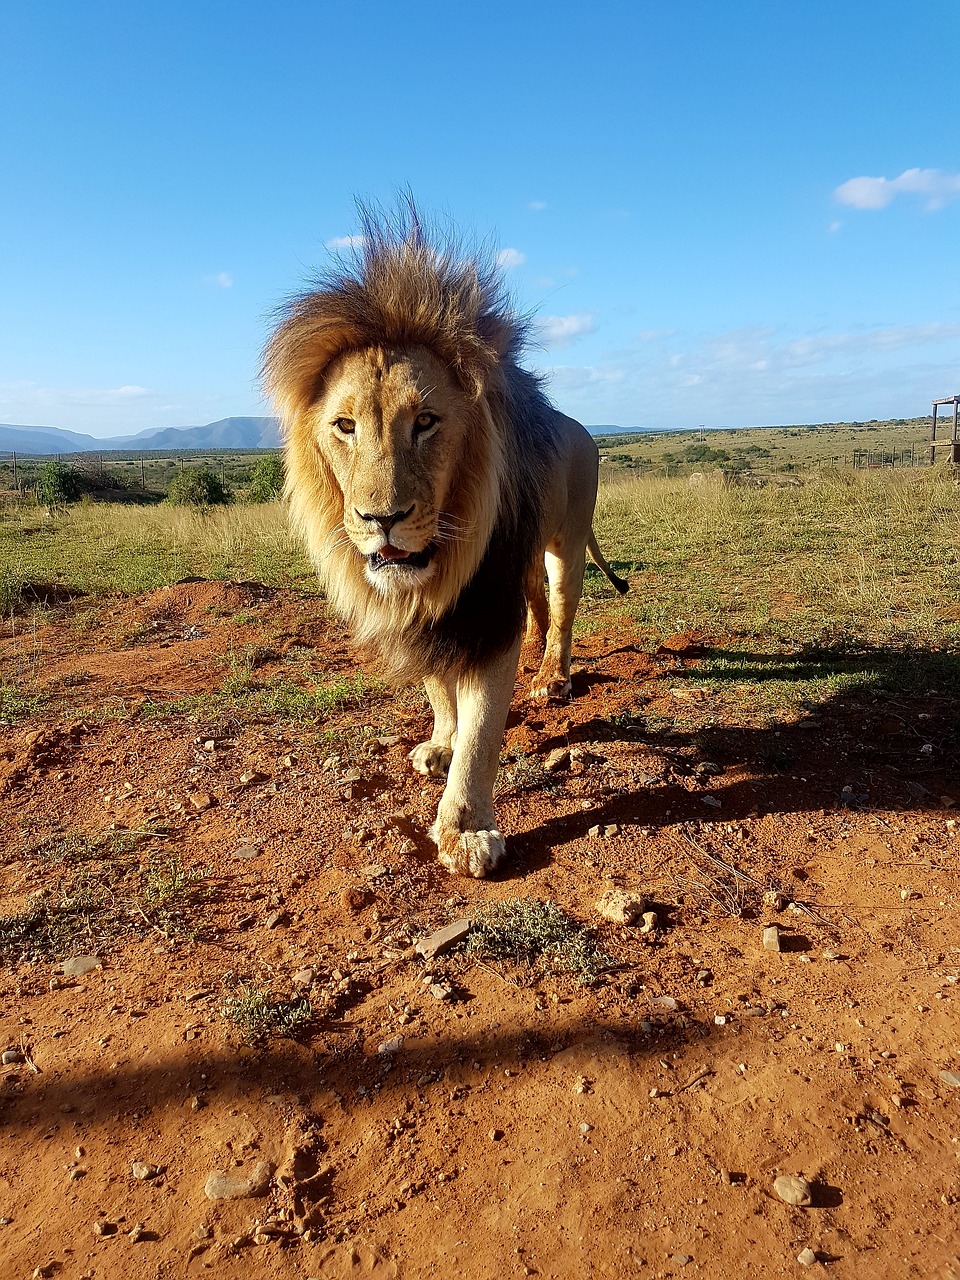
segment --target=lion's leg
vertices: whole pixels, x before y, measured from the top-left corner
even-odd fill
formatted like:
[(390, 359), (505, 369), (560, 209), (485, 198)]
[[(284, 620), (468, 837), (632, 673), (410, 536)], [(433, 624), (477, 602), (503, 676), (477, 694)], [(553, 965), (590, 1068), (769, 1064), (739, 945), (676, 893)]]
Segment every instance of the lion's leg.
[(525, 657), (525, 664), (534, 669), (541, 661), (544, 650), (549, 622), (549, 617), (545, 581), (545, 572), (543, 560), (539, 557), (528, 577), (527, 587), (528, 607), (526, 631), (523, 643), (523, 653), (529, 657), (529, 665)]
[(503, 858), (505, 846), (494, 816), (493, 793), (506, 721), (512, 697), (520, 647), (518, 642), (509, 652), (481, 671), (460, 679), (457, 689), (459, 724), (455, 747), (446, 785), (431, 834), (438, 847), (440, 863), (453, 873), (481, 878), (493, 870)]
[(546, 647), (541, 667), (531, 685), (531, 695), (535, 697), (556, 698), (568, 698), (571, 692), (570, 673), (573, 623), (581, 595), (585, 566), (585, 544), (581, 539), (573, 543), (556, 540), (548, 547), (545, 558), (550, 588), (549, 605), (550, 625), (547, 634)]
[(428, 775), (439, 776), (447, 772), (457, 739), (458, 726), (456, 680), (438, 677), (429, 677), (423, 682), (434, 713), (434, 725), (430, 740), (417, 745), (408, 755), (416, 771)]

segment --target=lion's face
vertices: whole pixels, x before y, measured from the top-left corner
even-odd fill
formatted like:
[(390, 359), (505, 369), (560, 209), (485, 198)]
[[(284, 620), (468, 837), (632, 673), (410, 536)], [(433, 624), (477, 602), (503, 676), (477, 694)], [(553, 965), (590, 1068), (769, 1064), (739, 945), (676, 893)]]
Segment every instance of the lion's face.
[(366, 579), (382, 594), (415, 592), (433, 577), (445, 545), (454, 542), (464, 532), (455, 518), (445, 512), (454, 479), (454, 473), (473, 414), (471, 402), (442, 363), (424, 349), (409, 350), (374, 348), (345, 354), (334, 361), (325, 376), (323, 390), (312, 415), (315, 445), (330, 465), (343, 496), (343, 530), (364, 561)]

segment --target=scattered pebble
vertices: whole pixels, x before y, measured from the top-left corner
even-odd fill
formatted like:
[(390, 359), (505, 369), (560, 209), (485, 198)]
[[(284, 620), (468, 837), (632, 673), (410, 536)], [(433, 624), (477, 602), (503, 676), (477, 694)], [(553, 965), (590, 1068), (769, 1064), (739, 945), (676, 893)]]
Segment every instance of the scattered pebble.
[(431, 960), (447, 951), (466, 938), (470, 931), (473, 921), (468, 918), (463, 918), (449, 924), (416, 942), (414, 950), (426, 960)]
[(19, 1049), (9, 1048), (0, 1055), (0, 1062), (5, 1066), (18, 1064), (24, 1062), (24, 1057)]
[(132, 1162), (132, 1174), (135, 1179), (143, 1181), (154, 1179), (160, 1174), (161, 1170), (158, 1166), (137, 1160)]
[(235, 850), (232, 856), (237, 859), (252, 859), (260, 856), (263, 852), (263, 848), (261, 845), (249, 843), (241, 846)]
[(240, 785), (245, 787), (259, 784), (268, 780), (268, 776), (261, 772), (254, 770), (244, 772), (240, 775), (239, 780)]
[(656, 912), (650, 911), (643, 913), (642, 917), (643, 923), (639, 932), (643, 934), (648, 934), (656, 931), (658, 924), (658, 918)]
[(591, 1132), (595, 1128), (590, 1123), (583, 1122), (578, 1126), (581, 1134), (585, 1135)]
[(286, 911), (282, 910), (278, 910), (268, 914), (265, 920), (265, 926), (269, 929), (275, 929), (287, 921), (288, 917)]
[(781, 1175), (774, 1181), (774, 1192), (783, 1202), (796, 1207), (810, 1207), (813, 1203), (813, 1186), (801, 1176)]
[(774, 890), (770, 890), (763, 893), (762, 901), (764, 906), (771, 910), (779, 912), (784, 910), (787, 905), (788, 901), (787, 897), (781, 892)]
[(306, 967), (296, 971), (292, 976), (292, 984), (297, 987), (306, 987), (311, 985), (314, 979), (315, 973), (314, 969), (310, 967)]
[(814, 1251), (806, 1246), (797, 1257), (797, 1262), (801, 1265), (806, 1267), (813, 1265), (817, 1262), (817, 1257)]
[(701, 986), (708, 986), (713, 980), (713, 972), (709, 969), (702, 969), (696, 973), (696, 979)]
[(712, 795), (704, 795), (700, 797), (702, 803), (710, 807), (717, 808), (722, 807), (722, 801), (718, 798)]
[(92, 1229), (95, 1236), (102, 1237), (108, 1237), (116, 1234), (118, 1229), (117, 1224), (103, 1220), (98, 1220), (93, 1223)]
[(448, 1001), (453, 999), (453, 989), (448, 983), (440, 983), (432, 983), (428, 988), (429, 994), (439, 1001)]
[(823, 952), (823, 958), (828, 961), (838, 961), (845, 958), (842, 953), (829, 949)]
[(94, 955), (77, 955), (64, 961), (59, 969), (64, 976), (82, 976), (101, 966), (101, 961), (99, 957)]
[(189, 792), (187, 796), (187, 800), (190, 807), (196, 812), (202, 812), (208, 810), (213, 806), (214, 802), (213, 798), (210, 794), (201, 792)]
[(607, 889), (594, 906), (595, 911), (604, 918), (621, 925), (631, 925), (643, 914), (647, 904), (645, 899), (640, 895), (616, 889)]
[(567, 766), (570, 762), (570, 750), (561, 746), (550, 751), (544, 759), (543, 764), (543, 768), (548, 772), (555, 772)]
[(395, 1035), (379, 1045), (377, 1051), (378, 1055), (383, 1056), (389, 1056), (399, 1052), (402, 1047), (404, 1040), (403, 1035)]
[(254, 1197), (264, 1195), (270, 1186), (273, 1170), (269, 1162), (259, 1161), (247, 1175), (240, 1170), (214, 1171), (207, 1178), (204, 1189), (207, 1198), (213, 1200), (225, 1199), (230, 1200)]
[(681, 1254), (673, 1254), (670, 1259), (673, 1264), (680, 1266), (686, 1266), (693, 1261), (693, 1257), (691, 1255)]
[(763, 948), (775, 952), (781, 952), (781, 945), (779, 929), (775, 924), (764, 928), (763, 932), (762, 941)]
[(146, 1224), (141, 1222), (136, 1224), (127, 1234), (129, 1240), (134, 1243), (138, 1243), (148, 1238), (146, 1228)]
[(499, 1129), (491, 1129), (488, 1134), (490, 1141), (499, 1142), (504, 1136), (504, 1132)]
[(948, 1070), (939, 1070), (939, 1077), (942, 1082), (952, 1088), (960, 1088), (960, 1073)]

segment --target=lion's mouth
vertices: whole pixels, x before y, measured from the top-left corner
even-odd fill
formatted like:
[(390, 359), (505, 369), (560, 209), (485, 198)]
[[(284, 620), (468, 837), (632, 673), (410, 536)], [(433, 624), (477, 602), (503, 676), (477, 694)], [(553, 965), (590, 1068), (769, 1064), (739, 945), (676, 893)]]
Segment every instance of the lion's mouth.
[(369, 568), (376, 572), (387, 568), (403, 570), (416, 570), (426, 568), (432, 559), (436, 548), (432, 543), (419, 552), (408, 552), (388, 544), (366, 557)]

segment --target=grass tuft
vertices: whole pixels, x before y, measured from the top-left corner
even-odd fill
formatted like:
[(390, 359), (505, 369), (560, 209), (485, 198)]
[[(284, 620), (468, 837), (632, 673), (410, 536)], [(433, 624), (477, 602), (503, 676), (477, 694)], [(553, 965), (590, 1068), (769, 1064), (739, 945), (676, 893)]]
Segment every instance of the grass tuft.
[(305, 1030), (313, 1018), (312, 1005), (306, 997), (279, 999), (253, 984), (244, 984), (226, 998), (220, 1008), (221, 1016), (241, 1031), (244, 1040), (251, 1044), (261, 1044), (272, 1036), (294, 1037)]
[(585, 983), (593, 980), (608, 962), (588, 931), (551, 902), (534, 899), (508, 899), (488, 905), (477, 917), (466, 944), (466, 951), (482, 958), (504, 960), (531, 967), (539, 966), (572, 975)]

